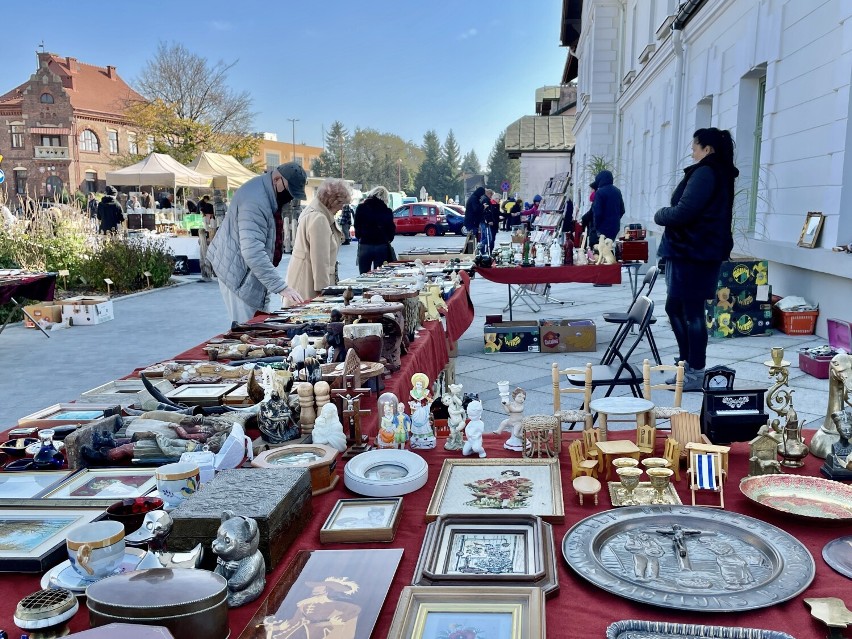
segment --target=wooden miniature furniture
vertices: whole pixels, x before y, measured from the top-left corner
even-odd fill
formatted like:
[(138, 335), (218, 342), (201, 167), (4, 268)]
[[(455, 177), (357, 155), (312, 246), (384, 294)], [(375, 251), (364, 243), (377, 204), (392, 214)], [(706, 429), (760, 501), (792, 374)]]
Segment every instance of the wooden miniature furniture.
[(671, 420), (671, 436), (680, 444), (681, 456), (685, 457), (687, 453), (686, 445), (690, 443), (698, 443), (711, 444), (709, 438), (701, 432), (700, 416), (692, 413), (685, 412), (672, 415)]
[(730, 446), (690, 442), (686, 447), (687, 452), (689, 453), (693, 451), (700, 453), (711, 453), (718, 454), (720, 457), (722, 476), (723, 481), (727, 481), (728, 471), (728, 457), (730, 449)]
[(722, 477), (721, 455), (717, 453), (708, 453), (691, 450), (689, 456), (689, 466), (687, 471), (689, 476), (692, 505), (696, 506), (696, 490), (707, 490), (718, 493), (720, 501), (719, 505), (712, 504), (711, 507), (724, 508), (724, 483)]
[[(593, 424), (592, 414), (589, 407), (592, 393), (592, 363), (587, 363), (584, 369), (567, 369), (559, 370), (558, 364), (552, 363), (552, 380), (554, 415), (563, 423), (571, 424), (567, 430), (572, 430), (577, 422), (582, 422), (585, 428), (592, 428)], [(563, 394), (582, 394), (583, 398), (580, 407), (575, 409), (563, 409), (561, 401)], [(560, 375), (565, 381), (571, 375), (581, 376), (585, 380), (582, 387), (562, 386), (560, 382)]]
[[(645, 359), (643, 365), (643, 395), (645, 399), (653, 401), (652, 395), (654, 391), (674, 391), (674, 398), (671, 406), (661, 406), (655, 403), (654, 408), (650, 415), (652, 425), (656, 427), (657, 420), (670, 420), (672, 416), (687, 411), (681, 407), (683, 391), (683, 383), (685, 372), (684, 362), (680, 362), (676, 365), (663, 365), (651, 366), (650, 359)], [(675, 384), (668, 384), (664, 383), (652, 384), (651, 380), (653, 373), (662, 373), (667, 376), (673, 372), (675, 376)]]
[(583, 433), (583, 441), (586, 454), (586, 457), (597, 462), (599, 457), (599, 452), (596, 445), (599, 440), (597, 428), (584, 428)]
[(598, 465), (599, 473), (606, 468), (606, 479), (608, 480), (610, 476), (611, 466), (612, 459), (616, 457), (631, 457), (637, 460), (640, 460), (640, 452), (638, 447), (632, 442), (628, 440), (615, 440), (613, 441), (599, 441), (596, 445), (600, 454), (600, 460)]
[(585, 458), (585, 454), (583, 450), (583, 445), (581, 440), (576, 440), (569, 445), (569, 452), (572, 468), (572, 480), (581, 475), (593, 476), (597, 476), (597, 462)]
[(594, 505), (598, 506), (598, 494), (602, 487), (600, 481), (594, 477), (590, 476), (581, 476), (574, 479), (573, 478), (572, 485), (579, 498), (579, 505), (583, 505), (584, 496), (592, 495), (594, 499)]
[(666, 439), (663, 457), (670, 462), (670, 467), (674, 470), (675, 481), (680, 481), (680, 475), (681, 451), (679, 443), (673, 437), (669, 437)]
[(561, 433), (559, 420), (556, 416), (542, 415), (532, 415), (522, 419), (522, 440), (524, 441), (523, 458), (545, 458), (558, 457), (561, 451)]
[(599, 420), (599, 438), (601, 442), (607, 440), (607, 429), (609, 421), (627, 421), (625, 420), (611, 420), (608, 416), (631, 416), (630, 421), (635, 422), (637, 427), (650, 421), (649, 413), (653, 408), (653, 403), (643, 398), (637, 397), (621, 396), (617, 397), (604, 397), (593, 400), (590, 404), (591, 412), (596, 413)]
[(653, 456), (655, 452), (655, 448), (656, 428), (649, 424), (643, 424), (637, 427), (636, 436), (636, 444), (640, 452), (640, 454)]

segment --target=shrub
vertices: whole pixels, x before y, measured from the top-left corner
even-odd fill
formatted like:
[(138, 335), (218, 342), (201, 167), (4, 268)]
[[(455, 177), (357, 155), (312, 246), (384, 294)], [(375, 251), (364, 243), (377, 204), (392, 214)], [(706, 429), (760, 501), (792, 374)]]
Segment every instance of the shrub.
[(92, 256), (81, 265), (79, 273), (88, 286), (96, 290), (103, 291), (108, 290), (104, 278), (112, 280), (112, 290), (119, 292), (128, 292), (144, 288), (147, 284), (144, 272), (151, 272), (150, 282), (153, 287), (161, 287), (168, 283), (173, 270), (174, 258), (164, 239), (149, 239), (116, 235), (104, 237)]

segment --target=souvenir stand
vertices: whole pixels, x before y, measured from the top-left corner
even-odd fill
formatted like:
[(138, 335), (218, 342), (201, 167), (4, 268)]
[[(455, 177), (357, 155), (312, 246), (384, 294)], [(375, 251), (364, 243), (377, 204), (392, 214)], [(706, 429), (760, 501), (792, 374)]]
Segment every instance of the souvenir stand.
[[(559, 238), (563, 226), (565, 213), (565, 206), (569, 196), (571, 184), (570, 173), (562, 173), (551, 177), (546, 184), (539, 209), (539, 214), (533, 222), (531, 242), (550, 246), (554, 240)], [(543, 297), (547, 302), (573, 305), (574, 301), (564, 301), (550, 296), (551, 283), (546, 283), (543, 287), (539, 284), (523, 285), (529, 292)]]

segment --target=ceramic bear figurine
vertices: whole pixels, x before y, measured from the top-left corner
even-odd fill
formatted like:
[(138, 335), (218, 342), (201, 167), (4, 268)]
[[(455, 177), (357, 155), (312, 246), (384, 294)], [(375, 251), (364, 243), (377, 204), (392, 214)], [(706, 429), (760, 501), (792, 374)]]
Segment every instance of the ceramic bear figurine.
[(217, 532), (217, 537), (212, 544), (212, 550), (218, 556), (215, 573), (224, 577), (228, 581), (227, 607), (238, 607), (254, 600), (259, 597), (265, 586), (265, 561), (259, 549), (259, 530), (255, 519), (235, 515), (233, 511), (225, 510), (222, 514), (221, 524)]

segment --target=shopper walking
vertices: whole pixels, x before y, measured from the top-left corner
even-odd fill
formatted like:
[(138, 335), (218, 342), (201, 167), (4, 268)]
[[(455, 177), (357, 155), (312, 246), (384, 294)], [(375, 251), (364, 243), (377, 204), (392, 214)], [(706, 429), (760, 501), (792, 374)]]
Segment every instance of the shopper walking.
[(714, 297), (721, 263), (729, 258), (733, 245), (732, 233), (734, 182), (739, 173), (734, 163), (734, 144), (729, 131), (708, 128), (697, 130), (693, 135), (692, 156), (696, 163), (684, 169), (684, 177), (675, 189), (671, 198), (671, 206), (662, 208), (656, 213), (654, 219), (664, 230), (658, 253), (665, 261), (665, 275), (667, 287), (666, 309), (679, 349), (679, 359), (687, 363), (684, 391), (701, 391), (705, 367), (708, 337), (704, 314), (704, 301)]
[(595, 181), (597, 188), (592, 208), (594, 225), (594, 229), (598, 237), (603, 236), (614, 241), (619, 234), (621, 219), (626, 211), (622, 195), (619, 189), (614, 186), (613, 174), (607, 170), (602, 170), (597, 174)]
[(215, 216), (215, 211), (210, 199), (210, 195), (204, 195), (199, 202), (197, 208), (198, 212), (202, 214), (202, 225), (198, 230), (201, 277), (202, 281), (211, 281), (214, 274), (207, 256), (209, 243), (214, 239), (216, 232), (217, 224)]
[(466, 201), (464, 221), (464, 225), (467, 230), (468, 234), (473, 233), (479, 240), (479, 229), (484, 217), (484, 206), (482, 199), (485, 195), (486, 189), (482, 186), (476, 188)]
[(391, 243), (395, 236), (395, 227), (392, 210), (388, 207), (389, 191), (383, 186), (378, 186), (367, 193), (365, 200), (360, 203), (356, 209), (354, 222), (355, 236), (358, 240), (357, 260), (360, 273), (364, 273), (380, 266), (386, 261), (392, 261), (396, 257)]
[(117, 232), (119, 225), (125, 220), (120, 204), (116, 201), (117, 191), (113, 186), (105, 186), (105, 194), (101, 199), (97, 206), (96, 215), (99, 221), (99, 232), (103, 234)]
[(353, 221), (353, 210), (351, 204), (346, 203), (341, 211), (340, 224), (344, 239), (343, 241), (343, 245), (349, 245), (351, 241), (350, 238), (350, 231)]

